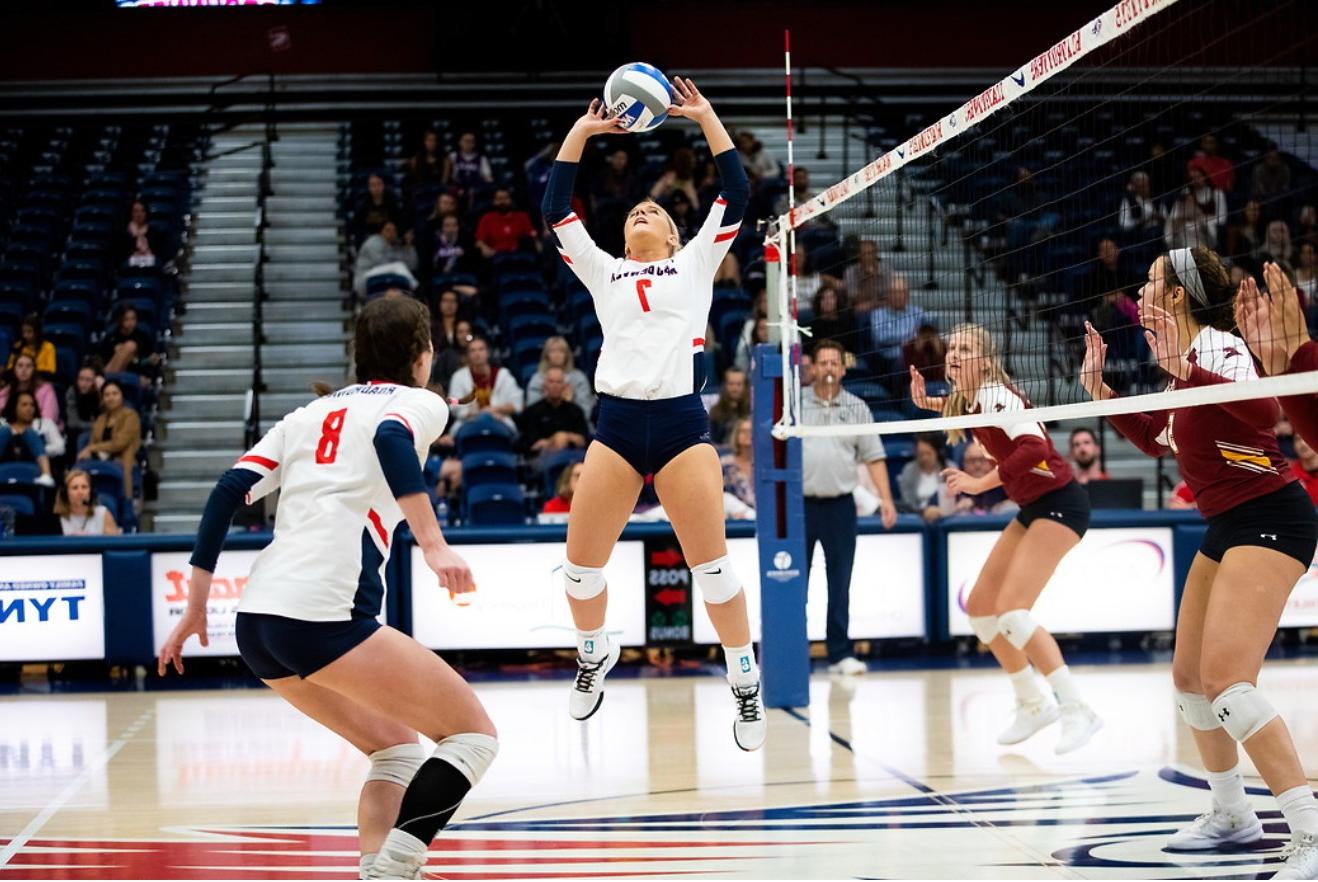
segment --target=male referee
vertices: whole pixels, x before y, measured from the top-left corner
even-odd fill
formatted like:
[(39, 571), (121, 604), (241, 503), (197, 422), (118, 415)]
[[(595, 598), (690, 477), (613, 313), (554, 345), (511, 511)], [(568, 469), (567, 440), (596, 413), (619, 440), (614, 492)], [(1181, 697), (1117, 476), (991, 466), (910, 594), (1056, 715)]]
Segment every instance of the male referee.
[[(851, 675), (864, 674), (868, 667), (854, 656), (854, 646), (849, 636), (849, 594), (857, 537), (857, 514), (852, 494), (858, 483), (858, 465), (864, 463), (880, 496), (880, 510), (884, 528), (891, 528), (897, 520), (885, 458), (885, 450), (877, 434), (865, 433), (855, 435), (806, 437), (802, 439), (807, 575), (817, 541), (823, 544), (828, 594), (826, 640), (829, 672)], [(814, 382), (803, 391), (803, 424), (809, 426), (871, 423), (873, 417), (864, 401), (840, 387), (845, 371), (843, 345), (824, 339), (814, 346)]]

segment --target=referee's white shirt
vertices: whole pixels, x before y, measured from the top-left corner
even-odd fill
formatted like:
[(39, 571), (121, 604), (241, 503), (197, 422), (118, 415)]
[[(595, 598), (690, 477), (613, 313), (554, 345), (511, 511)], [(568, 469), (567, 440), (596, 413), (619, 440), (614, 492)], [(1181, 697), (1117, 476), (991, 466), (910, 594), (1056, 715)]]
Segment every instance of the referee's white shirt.
[[(806, 437), (802, 439), (803, 491), (806, 497), (836, 497), (851, 494), (858, 485), (856, 465), (886, 459), (886, 453), (879, 436), (871, 432), (854, 435)], [(819, 397), (812, 386), (803, 390), (803, 424), (809, 426), (870, 424), (874, 421), (869, 407), (862, 399), (844, 390), (835, 397), (827, 400)]]

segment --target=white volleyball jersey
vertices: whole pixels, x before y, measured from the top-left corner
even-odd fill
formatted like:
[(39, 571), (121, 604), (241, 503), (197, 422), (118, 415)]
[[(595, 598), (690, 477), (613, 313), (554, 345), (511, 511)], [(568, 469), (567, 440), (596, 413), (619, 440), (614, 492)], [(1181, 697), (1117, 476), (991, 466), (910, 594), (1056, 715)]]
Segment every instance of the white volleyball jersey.
[(723, 224), (727, 201), (721, 197), (716, 200), (699, 232), (674, 257), (648, 263), (613, 257), (597, 246), (574, 211), (554, 226), (563, 258), (591, 293), (605, 338), (594, 376), (598, 392), (623, 398), (649, 400), (679, 397), (699, 391), (697, 360), (703, 353), (711, 303), (713, 277), (736, 236), (741, 223)]
[(344, 621), (356, 616), (378, 616), (384, 593), (383, 567), (389, 556), (390, 538), (403, 516), (387, 484), (373, 443), (377, 428), (383, 421), (396, 420), (411, 430), (419, 462), (423, 463), (432, 442), (442, 433), (449, 415), (446, 401), (426, 389), (380, 383), (349, 386), (294, 411), (272, 428), (235, 466), (263, 475), (247, 496), (250, 503), (280, 488), (273, 542), (259, 553), (238, 607), (241, 612), (270, 614), (308, 621)]

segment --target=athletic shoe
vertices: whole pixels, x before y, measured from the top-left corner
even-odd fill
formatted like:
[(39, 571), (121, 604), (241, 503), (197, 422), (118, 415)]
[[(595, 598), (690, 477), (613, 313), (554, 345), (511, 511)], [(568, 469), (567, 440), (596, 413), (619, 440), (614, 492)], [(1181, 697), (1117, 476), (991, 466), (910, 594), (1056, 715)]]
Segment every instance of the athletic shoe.
[(1032, 702), (1017, 701), (1013, 721), (997, 738), (999, 745), (1014, 745), (1024, 741), (1059, 719), (1060, 713), (1058, 705), (1051, 700), (1043, 699)]
[(603, 699), (604, 679), (617, 662), (618, 652), (617, 647), (612, 638), (605, 635), (608, 642), (607, 653), (600, 661), (591, 662), (579, 656), (577, 657), (578, 670), (570, 696), (569, 711), (573, 719), (583, 721), (591, 717), (599, 708)]
[(852, 676), (853, 675), (862, 675), (868, 673), (868, 668), (864, 663), (852, 656), (848, 656), (835, 663), (829, 665), (827, 669), (828, 673)]
[(55, 487), (55, 480), (51, 475), (45, 474), (40, 474), (32, 481), (37, 485), (45, 487)]
[(1249, 844), (1259, 840), (1263, 834), (1263, 827), (1260, 820), (1251, 807), (1236, 814), (1215, 806), (1210, 811), (1201, 815), (1187, 827), (1174, 834), (1164, 848), (1169, 851), (1212, 851), (1224, 846)]
[(765, 742), (767, 734), (767, 721), (761, 694), (761, 683), (757, 681), (751, 684), (740, 686), (732, 684), (731, 689), (737, 708), (737, 718), (734, 722), (734, 739), (738, 747), (747, 752), (758, 750)]
[(1282, 853), (1286, 860), (1284, 867), (1271, 878), (1275, 879), (1296, 880), (1311, 880), (1318, 879), (1318, 836), (1307, 832), (1293, 832), (1291, 842)]
[(1087, 705), (1076, 703), (1065, 703), (1060, 706), (1062, 732), (1054, 752), (1059, 755), (1066, 754), (1083, 747), (1102, 726), (1102, 719)]
[(393, 829), (376, 855), (373, 863), (363, 874), (364, 879), (408, 880), (425, 878), (422, 871), (426, 858), (427, 845), (418, 839), (398, 829)]

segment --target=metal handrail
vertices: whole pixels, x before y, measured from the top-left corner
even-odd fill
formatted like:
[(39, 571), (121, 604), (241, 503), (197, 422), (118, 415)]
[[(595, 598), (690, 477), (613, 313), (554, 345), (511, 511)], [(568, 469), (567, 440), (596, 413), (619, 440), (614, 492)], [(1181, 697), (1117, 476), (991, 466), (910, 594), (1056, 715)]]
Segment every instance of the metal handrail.
[(262, 393), (267, 390), (264, 382), (262, 349), (265, 341), (263, 304), (268, 298), (265, 282), (265, 268), (268, 261), (266, 234), (269, 225), (267, 203), (273, 192), (271, 174), (273, 167), (272, 141), (277, 137), (272, 112), (267, 117), (266, 137), (261, 145), (262, 162), (258, 185), (258, 200), (256, 220), (256, 237), (258, 249), (254, 278), (253, 328), (252, 332), (253, 358), (252, 376), (248, 399), (249, 405), (244, 429), (247, 447), (253, 446), (261, 437), (261, 422), (260, 405)]

